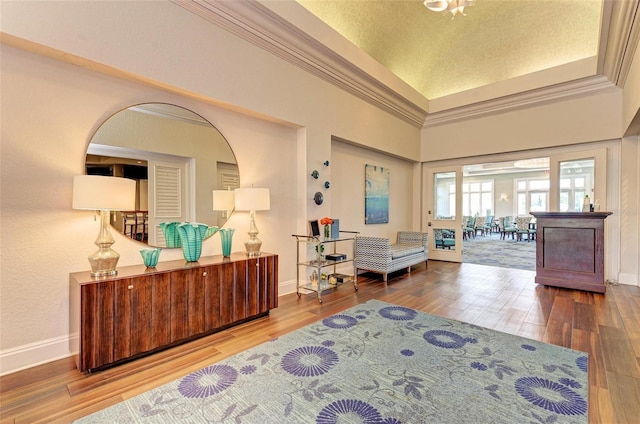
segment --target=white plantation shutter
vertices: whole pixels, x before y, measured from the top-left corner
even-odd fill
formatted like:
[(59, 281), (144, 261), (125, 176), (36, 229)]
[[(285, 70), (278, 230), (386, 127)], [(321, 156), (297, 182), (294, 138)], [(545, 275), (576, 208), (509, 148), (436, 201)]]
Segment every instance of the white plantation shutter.
[(182, 195), (181, 190), (181, 169), (173, 167), (159, 166), (154, 167), (155, 177), (155, 195), (156, 203), (155, 216), (159, 218), (171, 218), (181, 216)]
[(166, 222), (181, 222), (186, 220), (188, 203), (186, 186), (187, 168), (187, 162), (178, 160), (173, 162), (149, 160), (149, 244), (162, 247), (167, 246), (159, 223)]

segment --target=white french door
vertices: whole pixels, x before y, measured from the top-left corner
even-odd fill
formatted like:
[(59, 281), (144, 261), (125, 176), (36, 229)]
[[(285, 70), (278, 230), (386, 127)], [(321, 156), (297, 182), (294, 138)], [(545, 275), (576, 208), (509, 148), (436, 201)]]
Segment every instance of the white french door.
[(426, 194), (424, 204), (426, 215), (426, 228), (429, 236), (429, 259), (457, 262), (462, 262), (462, 167), (457, 165), (442, 167), (425, 167)]

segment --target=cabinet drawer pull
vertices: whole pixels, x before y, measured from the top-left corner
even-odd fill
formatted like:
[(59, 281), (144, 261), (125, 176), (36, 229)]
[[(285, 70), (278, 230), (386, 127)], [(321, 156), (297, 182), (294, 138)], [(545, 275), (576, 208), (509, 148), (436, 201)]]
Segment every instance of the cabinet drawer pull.
[(134, 285), (128, 285), (128, 289), (130, 290), (134, 288)]
[(205, 270), (203, 273), (203, 276), (207, 276), (207, 272)]

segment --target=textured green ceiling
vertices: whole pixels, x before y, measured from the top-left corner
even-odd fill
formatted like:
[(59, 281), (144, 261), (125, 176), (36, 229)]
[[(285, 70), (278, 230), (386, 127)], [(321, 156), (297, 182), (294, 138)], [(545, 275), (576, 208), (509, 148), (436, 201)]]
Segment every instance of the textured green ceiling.
[(419, 0), (297, 0), (300, 4), (429, 99), (433, 99), (595, 56), (598, 51), (602, 0), (476, 0), (475, 5), (465, 9), (466, 16), (452, 16), (430, 11)]

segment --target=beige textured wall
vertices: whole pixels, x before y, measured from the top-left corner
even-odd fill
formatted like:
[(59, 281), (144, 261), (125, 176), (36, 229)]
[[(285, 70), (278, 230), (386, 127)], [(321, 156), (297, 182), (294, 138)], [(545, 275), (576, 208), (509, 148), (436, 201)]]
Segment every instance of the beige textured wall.
[[(309, 217), (334, 215), (332, 197), (340, 195), (339, 186), (325, 191), (326, 203), (320, 207), (313, 204), (310, 171), (331, 156), (331, 141), (334, 136), (401, 156), (418, 158), (419, 130), (235, 37), (169, 2), (6, 2), (2, 4), (2, 31), (28, 41), (19, 43), (26, 48), (102, 70), (101, 64), (129, 73), (126, 81), (2, 44), (2, 156), (1, 160), (2, 192), (0, 331), (0, 373), (68, 355), (68, 273), (88, 269), (87, 256), (94, 250), (98, 227), (91, 213), (71, 210), (72, 176), (82, 173), (86, 146), (99, 125), (113, 113), (131, 105), (146, 102), (166, 102), (185, 107), (203, 116), (219, 129), (232, 146), (238, 160), (242, 186), (270, 187), (272, 210), (256, 215), (264, 250), (280, 254), (280, 285), (289, 287), (295, 276), (295, 244), (290, 235), (304, 231)], [(121, 254), (120, 265), (140, 264), (139, 245), (116, 234), (115, 249)], [(242, 250), (248, 227), (248, 214), (236, 213), (228, 225), (235, 228), (234, 250)], [(386, 231), (409, 227), (413, 217), (402, 213)], [(205, 241), (203, 255), (220, 252), (218, 237)], [(338, 212), (345, 221), (359, 222), (361, 214), (348, 210)], [(161, 260), (179, 259), (180, 251), (163, 251)], [(330, 182), (335, 168), (330, 166), (326, 174)], [(253, 117), (268, 117), (271, 123)], [(214, 105), (229, 106), (234, 112)], [(60, 50), (77, 56), (61, 55)], [(404, 173), (397, 174), (399, 184)]]

